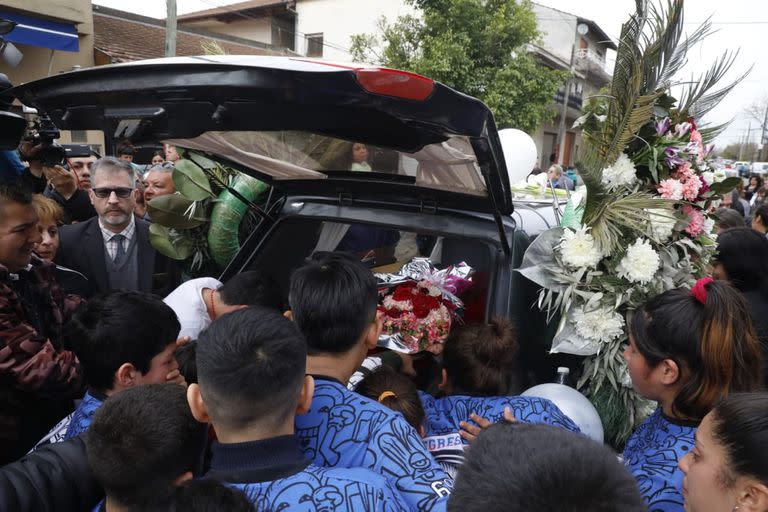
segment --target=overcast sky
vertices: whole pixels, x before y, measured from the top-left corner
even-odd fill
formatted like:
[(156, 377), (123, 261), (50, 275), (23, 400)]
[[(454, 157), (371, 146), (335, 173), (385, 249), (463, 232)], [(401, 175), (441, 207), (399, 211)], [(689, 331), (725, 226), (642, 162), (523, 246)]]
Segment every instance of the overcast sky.
[[(692, 31), (697, 25), (711, 15), (716, 32), (704, 42), (689, 52), (689, 64), (681, 79), (689, 79), (691, 72), (698, 73), (704, 72), (718, 55), (727, 49), (740, 50), (736, 63), (729, 76), (733, 79), (754, 64), (752, 71), (705, 121), (715, 123), (726, 122), (734, 117), (734, 121), (718, 141), (719, 146), (738, 141), (747, 134), (750, 119), (742, 112), (748, 105), (768, 98), (768, 61), (765, 33), (768, 29), (768, 5), (762, 0), (686, 0), (686, 31)], [(635, 0), (536, 0), (541, 4), (591, 19), (598, 23), (609, 36), (617, 38), (620, 32), (620, 27), (634, 8)], [(94, 3), (158, 18), (165, 18), (165, 3), (160, 0), (95, 0)], [(212, 8), (238, 2), (230, 0), (177, 0), (179, 14)], [(752, 121), (752, 140), (758, 143), (757, 122)], [(372, 2), (377, 0), (358, 0)]]

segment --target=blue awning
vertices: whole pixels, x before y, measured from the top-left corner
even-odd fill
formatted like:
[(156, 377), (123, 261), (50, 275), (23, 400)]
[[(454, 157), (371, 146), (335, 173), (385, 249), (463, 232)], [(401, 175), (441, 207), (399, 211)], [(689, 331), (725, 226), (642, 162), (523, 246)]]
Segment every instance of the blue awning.
[(40, 19), (9, 12), (0, 11), (0, 18), (17, 22), (16, 27), (2, 38), (10, 42), (64, 51), (79, 52), (79, 42), (77, 32), (73, 24), (68, 24)]

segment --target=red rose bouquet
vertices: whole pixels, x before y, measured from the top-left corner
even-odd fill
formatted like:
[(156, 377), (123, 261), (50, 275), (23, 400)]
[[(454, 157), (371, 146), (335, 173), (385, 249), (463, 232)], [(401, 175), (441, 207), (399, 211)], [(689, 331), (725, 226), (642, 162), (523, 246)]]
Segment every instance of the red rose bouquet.
[(446, 298), (442, 290), (429, 281), (421, 281), (408, 281), (389, 289), (380, 291), (381, 301), (379, 313), (383, 321), (383, 336), (392, 337), (397, 336), (401, 350), (411, 353), (426, 350), (438, 355), (442, 350), (442, 345), (447, 337), (451, 326), (453, 313), (456, 309), (455, 304)]

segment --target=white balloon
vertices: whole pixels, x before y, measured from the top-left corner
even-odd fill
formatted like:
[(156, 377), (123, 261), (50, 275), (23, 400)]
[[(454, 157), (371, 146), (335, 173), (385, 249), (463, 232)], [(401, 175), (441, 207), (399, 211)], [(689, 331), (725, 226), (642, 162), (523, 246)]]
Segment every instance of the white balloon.
[(510, 128), (501, 130), (498, 132), (503, 152), (509, 178), (511, 184), (524, 182), (526, 178), (533, 168), (537, 160), (537, 149), (534, 141), (528, 134), (520, 130)]
[(585, 396), (575, 389), (565, 385), (552, 383), (548, 383), (532, 387), (522, 393), (522, 396), (545, 398), (551, 401), (566, 415), (574, 421), (583, 433), (595, 441), (603, 443), (604, 439), (603, 425), (597, 411), (593, 405)]

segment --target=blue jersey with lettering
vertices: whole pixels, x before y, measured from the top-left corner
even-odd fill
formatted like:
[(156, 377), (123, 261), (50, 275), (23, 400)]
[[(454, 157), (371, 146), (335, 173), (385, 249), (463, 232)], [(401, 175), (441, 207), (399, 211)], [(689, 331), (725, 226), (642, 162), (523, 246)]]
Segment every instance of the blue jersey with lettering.
[(369, 469), (385, 477), (400, 494), (410, 510), (419, 511), (444, 511), (453, 483), (428, 452), (417, 432), (405, 420), (401, 414), (393, 411), (372, 400), (352, 392), (336, 380), (318, 376), (315, 380), (315, 390), (310, 411), (295, 418), (296, 432), (304, 453), (314, 464), (324, 467), (359, 467)]
[(624, 454), (624, 462), (637, 480), (641, 493), (652, 511), (673, 512), (683, 512), (682, 482), (684, 476), (678, 465), (678, 461), (693, 448), (698, 424), (671, 419), (662, 414), (661, 408), (660, 407), (635, 430), (626, 443)]
[(89, 390), (73, 413), (65, 434), (63, 440), (67, 440), (78, 435), (87, 430), (91, 423), (96, 410), (101, 406), (105, 397), (91, 390)]
[(385, 478), (368, 470), (357, 468), (322, 468), (310, 463), (304, 456), (296, 436), (288, 435), (260, 441), (230, 444), (215, 443), (212, 447), (211, 470), (205, 477), (215, 479), (242, 491), (255, 506), (258, 511), (270, 512), (309, 511), (361, 512), (400, 512), (408, 508), (400, 496)]
[(521, 422), (547, 424), (575, 432), (580, 432), (579, 427), (552, 402), (542, 398), (522, 396), (479, 397), (458, 395), (436, 398), (426, 393), (419, 392), (425, 412), (425, 427), (426, 431), (424, 442), (437, 461), (451, 474), (455, 472), (455, 467), (463, 463), (464, 447), (468, 442), (459, 436), (460, 422), (470, 421), (470, 414), (474, 413), (492, 422), (502, 421), (505, 407), (509, 407), (517, 420)]

